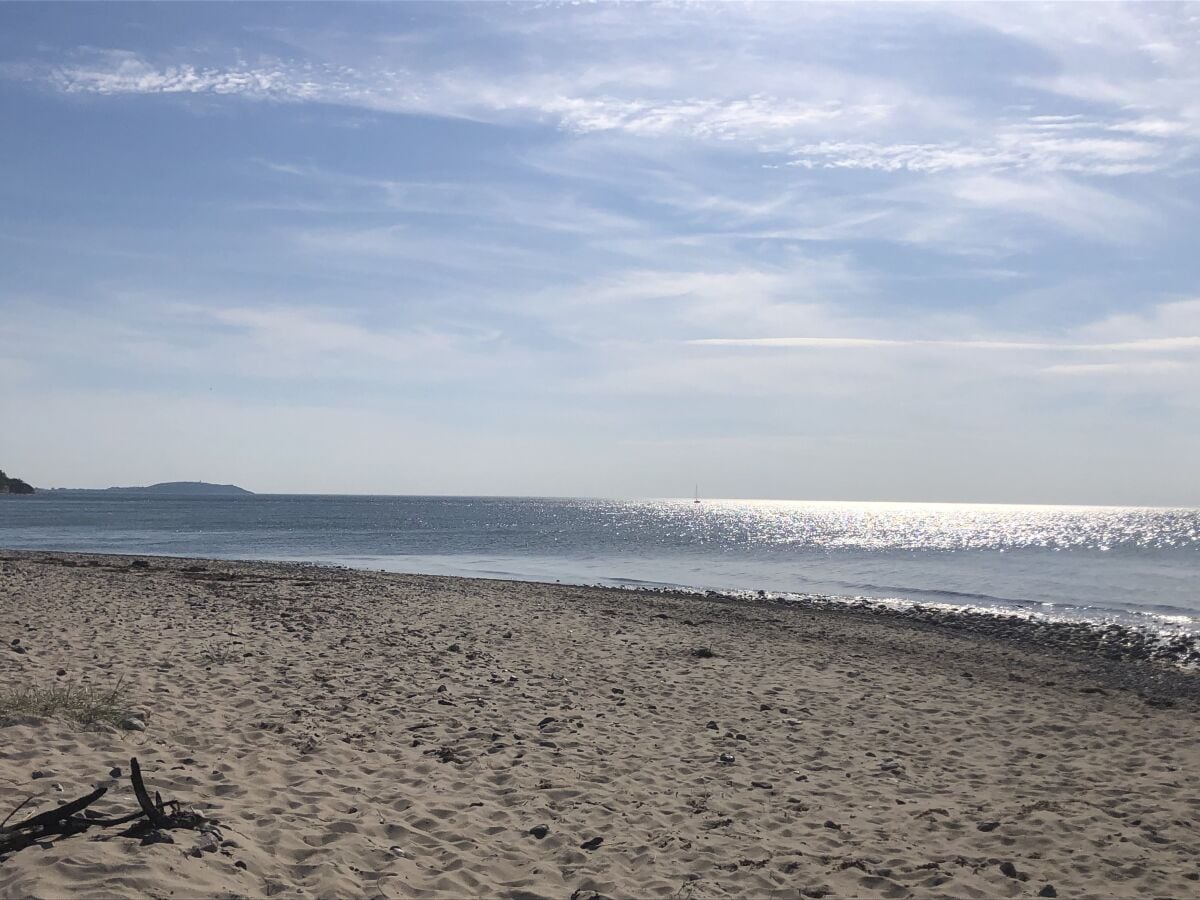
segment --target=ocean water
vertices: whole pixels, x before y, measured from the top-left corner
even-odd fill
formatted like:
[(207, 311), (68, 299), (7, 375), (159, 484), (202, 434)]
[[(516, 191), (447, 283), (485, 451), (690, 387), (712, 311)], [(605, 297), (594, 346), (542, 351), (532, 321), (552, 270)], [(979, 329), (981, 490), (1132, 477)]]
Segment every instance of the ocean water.
[(509, 498), (273, 495), (224, 498), (181, 498), (95, 494), (0, 497), (0, 547), (243, 559), (302, 560), (392, 571), (596, 584), (816, 594), (1000, 611), (1200, 633), (1200, 510), (954, 504)]

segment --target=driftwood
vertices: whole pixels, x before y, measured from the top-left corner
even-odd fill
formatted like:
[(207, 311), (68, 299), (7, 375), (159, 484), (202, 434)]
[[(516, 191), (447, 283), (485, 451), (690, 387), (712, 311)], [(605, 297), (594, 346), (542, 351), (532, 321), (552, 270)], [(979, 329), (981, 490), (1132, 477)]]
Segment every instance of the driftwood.
[(133, 758), (130, 763), (130, 776), (135, 795), (142, 812), (155, 827), (163, 827), (163, 816), (161, 806), (157, 808), (151, 803), (141, 775), (140, 766), (137, 760)]
[(130, 778), (140, 809), (136, 812), (112, 818), (97, 815), (89, 807), (106, 794), (108, 788), (103, 786), (84, 796), (10, 826), (8, 820), (33, 799), (29, 797), (14, 809), (0, 824), (0, 854), (13, 852), (48, 839), (68, 836), (85, 831), (93, 826), (108, 827), (137, 822), (123, 834), (133, 837), (143, 837), (143, 844), (168, 839), (161, 833), (172, 829), (213, 830), (216, 824), (197, 813), (182, 810), (176, 800), (163, 801), (157, 791), (153, 802), (146, 788), (137, 758), (130, 759)]

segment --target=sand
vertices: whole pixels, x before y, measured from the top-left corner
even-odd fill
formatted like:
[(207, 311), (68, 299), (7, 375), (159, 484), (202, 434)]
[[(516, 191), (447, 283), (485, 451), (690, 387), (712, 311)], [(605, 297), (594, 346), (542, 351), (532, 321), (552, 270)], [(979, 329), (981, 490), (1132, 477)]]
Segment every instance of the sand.
[(174, 844), (146, 844), (101, 828), (19, 851), (0, 863), (2, 897), (701, 897), (837, 897), (1200, 896), (1200, 719), (1185, 695), (1172, 709), (1153, 704), (1084, 658), (862, 615), (575, 587), (373, 573), (295, 565), (152, 559), (146, 568), (119, 557), (0, 552), (0, 687), (73, 681), (108, 686), (123, 678), (146, 730), (88, 729), (55, 718), (0, 720), (0, 817), (30, 794), (43, 810), (105, 783), (114, 786), (99, 807), (114, 812), (137, 808), (127, 781), (108, 774), (138, 756), (151, 786), (220, 820), (224, 844), (193, 856), (200, 834), (176, 830)]

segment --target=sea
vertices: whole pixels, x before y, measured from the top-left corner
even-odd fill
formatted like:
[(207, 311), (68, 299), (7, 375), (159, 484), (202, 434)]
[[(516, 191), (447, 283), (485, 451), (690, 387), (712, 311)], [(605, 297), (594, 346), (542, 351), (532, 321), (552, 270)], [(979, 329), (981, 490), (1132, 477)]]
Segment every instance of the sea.
[(0, 498), (0, 548), (311, 562), (386, 571), (629, 587), (712, 590), (748, 596), (858, 598), (895, 606), (914, 605), (1122, 625), (1173, 633), (1200, 634), (1200, 509), (968, 504), (662, 499), (627, 500), (564, 498), (278, 495), (179, 497), (88, 492)]

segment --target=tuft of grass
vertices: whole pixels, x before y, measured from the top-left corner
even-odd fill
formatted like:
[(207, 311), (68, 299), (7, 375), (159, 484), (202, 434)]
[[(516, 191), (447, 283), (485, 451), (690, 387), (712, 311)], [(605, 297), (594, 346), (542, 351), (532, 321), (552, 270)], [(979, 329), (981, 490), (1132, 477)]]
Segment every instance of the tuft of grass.
[(240, 652), (227, 648), (211, 648), (202, 653), (202, 661), (208, 664), (223, 664), (240, 661), (243, 658)]
[(23, 685), (0, 690), (0, 718), (18, 715), (42, 717), (60, 716), (82, 725), (97, 723), (116, 725), (129, 716), (131, 707), (128, 690), (121, 679), (113, 688), (105, 689), (88, 684), (72, 684), (47, 686)]

